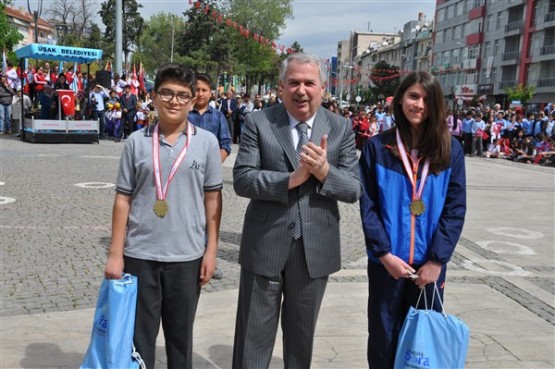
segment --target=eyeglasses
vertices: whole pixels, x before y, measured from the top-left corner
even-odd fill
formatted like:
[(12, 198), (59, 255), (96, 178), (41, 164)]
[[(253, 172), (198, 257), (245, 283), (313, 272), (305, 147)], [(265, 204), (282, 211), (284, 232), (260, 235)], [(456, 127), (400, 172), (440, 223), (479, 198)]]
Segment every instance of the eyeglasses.
[(185, 105), (192, 99), (192, 96), (188, 94), (184, 93), (175, 93), (172, 91), (168, 89), (162, 89), (157, 92), (161, 100), (165, 102), (170, 102), (175, 96), (177, 103)]

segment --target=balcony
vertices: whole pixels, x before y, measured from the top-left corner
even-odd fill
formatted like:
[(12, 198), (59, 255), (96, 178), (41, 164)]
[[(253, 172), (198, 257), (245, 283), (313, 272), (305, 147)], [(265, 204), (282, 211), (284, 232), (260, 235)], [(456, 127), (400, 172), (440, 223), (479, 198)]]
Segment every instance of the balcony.
[(546, 55), (555, 54), (555, 44), (551, 45), (548, 45), (541, 47), (540, 51), (540, 55)]
[(507, 80), (499, 82), (498, 87), (501, 90), (503, 90), (508, 87), (513, 87), (517, 85), (517, 81), (515, 80)]
[(513, 61), (517, 62), (519, 60), (520, 52), (521, 51), (517, 50), (515, 51), (505, 52), (502, 56), (502, 61), (504, 62), (509, 61)]
[(555, 20), (555, 11), (553, 11), (551, 12), (546, 14), (544, 18), (544, 22), (550, 22)]
[(555, 87), (555, 78), (542, 78), (537, 81), (537, 86), (538, 88), (549, 87)]
[(523, 27), (523, 20), (519, 20), (519, 21), (512, 22), (506, 25), (505, 28), (505, 32), (507, 33), (515, 31), (521, 32)]

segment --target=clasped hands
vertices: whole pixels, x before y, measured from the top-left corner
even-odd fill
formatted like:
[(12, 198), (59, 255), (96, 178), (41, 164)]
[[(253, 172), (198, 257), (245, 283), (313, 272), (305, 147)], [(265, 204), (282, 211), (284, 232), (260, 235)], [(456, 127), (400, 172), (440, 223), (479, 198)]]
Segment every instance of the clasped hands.
[(289, 181), (289, 189), (296, 187), (302, 184), (312, 175), (322, 183), (325, 181), (329, 171), (329, 164), (327, 160), (327, 135), (323, 135), (319, 146), (310, 141), (304, 148), (300, 155), (299, 165), (291, 175)]

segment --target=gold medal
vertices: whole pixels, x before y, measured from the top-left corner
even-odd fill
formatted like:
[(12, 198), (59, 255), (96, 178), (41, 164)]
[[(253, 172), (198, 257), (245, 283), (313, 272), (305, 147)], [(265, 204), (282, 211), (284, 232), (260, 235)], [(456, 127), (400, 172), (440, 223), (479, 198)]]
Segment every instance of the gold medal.
[(416, 199), (414, 200), (413, 200), (410, 206), (410, 211), (412, 215), (418, 216), (424, 213), (425, 209), (425, 207), (424, 202), (420, 199)]
[(153, 207), (154, 212), (158, 217), (162, 218), (167, 214), (168, 210), (168, 205), (166, 201), (164, 200), (156, 200), (156, 201)]

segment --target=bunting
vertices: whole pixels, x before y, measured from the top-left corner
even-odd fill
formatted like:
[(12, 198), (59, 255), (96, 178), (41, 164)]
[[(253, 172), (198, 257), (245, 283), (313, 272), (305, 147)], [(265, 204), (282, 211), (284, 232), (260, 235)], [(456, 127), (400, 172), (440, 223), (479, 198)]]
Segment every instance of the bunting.
[(241, 25), (226, 17), (223, 13), (219, 13), (218, 11), (211, 9), (209, 5), (204, 4), (200, 1), (196, 1), (194, 4), (195, 9), (204, 12), (205, 15), (210, 15), (213, 20), (220, 24), (224, 23), (228, 28), (232, 28), (240, 33), (240, 35), (248, 39), (252, 36), (252, 39), (261, 44), (270, 47), (276, 51), (278, 50), (282, 53), (287, 51), (287, 54), (291, 54), (295, 52), (294, 50), (278, 43), (265, 37), (264, 36), (252, 31), (248, 28)]

